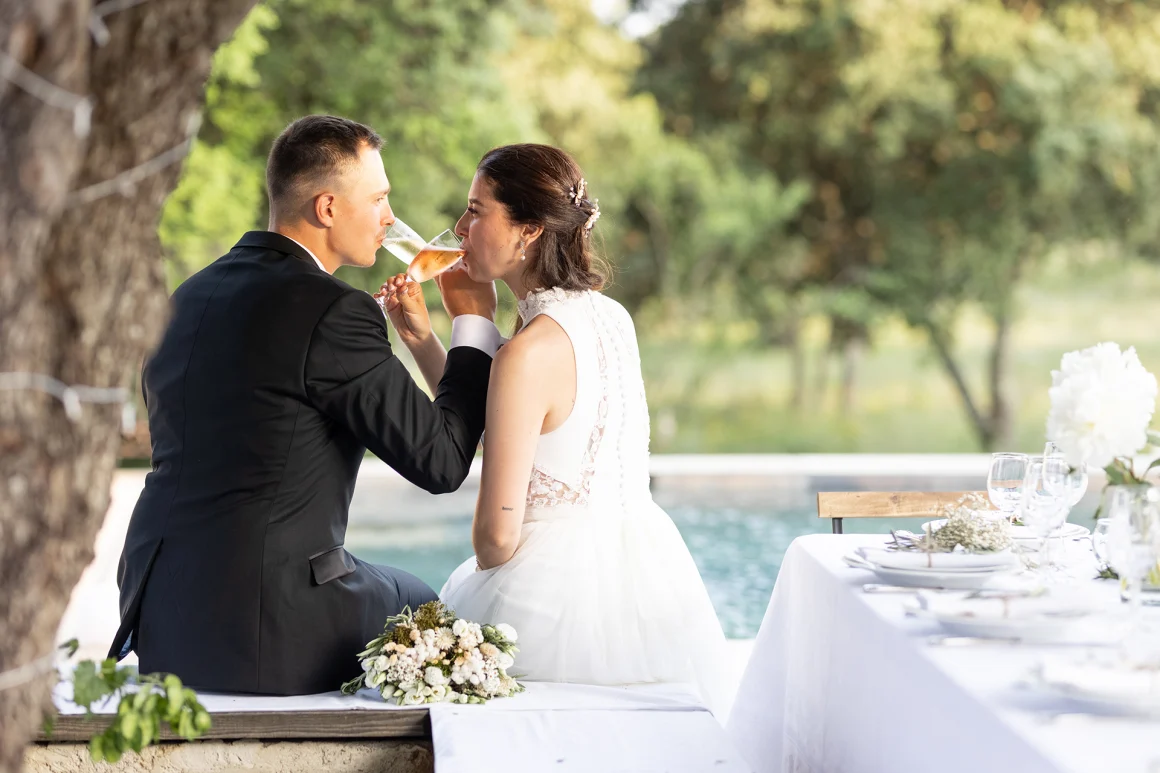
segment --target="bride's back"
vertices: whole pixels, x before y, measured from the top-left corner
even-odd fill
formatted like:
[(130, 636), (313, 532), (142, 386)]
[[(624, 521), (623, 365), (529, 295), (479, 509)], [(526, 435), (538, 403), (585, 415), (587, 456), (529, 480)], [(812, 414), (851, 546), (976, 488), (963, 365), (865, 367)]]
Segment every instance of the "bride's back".
[(635, 329), (629, 313), (617, 302), (595, 291), (565, 291), (558, 288), (529, 294), (519, 307), (526, 325), (541, 314), (548, 316), (564, 330), (571, 342), (576, 364), (575, 404), (563, 425), (539, 437), (527, 500), (528, 508), (554, 507), (562, 505), (589, 506), (601, 512), (612, 512), (649, 497), (648, 455), (649, 419)]

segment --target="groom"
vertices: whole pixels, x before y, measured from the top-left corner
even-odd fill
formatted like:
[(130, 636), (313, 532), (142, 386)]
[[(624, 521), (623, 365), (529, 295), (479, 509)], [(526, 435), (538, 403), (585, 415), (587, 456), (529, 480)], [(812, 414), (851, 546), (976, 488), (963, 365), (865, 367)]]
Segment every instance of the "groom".
[(371, 296), (330, 276), (340, 265), (371, 267), (385, 230), (394, 222), (378, 136), (369, 128), (343, 118), (310, 115), (291, 124), (274, 142), (267, 162), (270, 228), (245, 234), (230, 252), (182, 284), (172, 296), (172, 320), (142, 374), (152, 442), (152, 469), (132, 516), (119, 569), (121, 624), (109, 654), (118, 658), (135, 648), (142, 673), (165, 671), (202, 690), (283, 695), (332, 691), (359, 672), (356, 656), (389, 616), (437, 597), (422, 581), (402, 571), (361, 562), (343, 548), (349, 505), (366, 448), (415, 484), (435, 494), (456, 490), (465, 478), (482, 434), (491, 361), (500, 339), (494, 323), (496, 291), (457, 272), (442, 283), (445, 307), (453, 320), (452, 345), (434, 403), (420, 390), (390, 348), (383, 313)]

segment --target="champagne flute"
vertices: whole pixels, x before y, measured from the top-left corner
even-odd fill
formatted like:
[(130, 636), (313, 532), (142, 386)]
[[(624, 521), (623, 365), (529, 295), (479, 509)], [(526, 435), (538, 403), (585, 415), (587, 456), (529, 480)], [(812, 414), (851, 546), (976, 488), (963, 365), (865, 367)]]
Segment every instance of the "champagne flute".
[(407, 272), (408, 277), (415, 282), (424, 282), (449, 270), (459, 263), (465, 254), (461, 244), (461, 239), (450, 229), (446, 229), (425, 245), (410, 262)]
[(382, 242), (382, 246), (395, 257), (408, 264), (423, 250), (426, 242), (417, 232), (401, 220), (396, 219), (387, 231)]
[(1004, 515), (1009, 521), (1013, 519), (1020, 506), (1023, 495), (1024, 481), (1027, 471), (1028, 455), (1019, 453), (994, 453), (992, 458), (987, 481), (988, 495), (991, 501)]

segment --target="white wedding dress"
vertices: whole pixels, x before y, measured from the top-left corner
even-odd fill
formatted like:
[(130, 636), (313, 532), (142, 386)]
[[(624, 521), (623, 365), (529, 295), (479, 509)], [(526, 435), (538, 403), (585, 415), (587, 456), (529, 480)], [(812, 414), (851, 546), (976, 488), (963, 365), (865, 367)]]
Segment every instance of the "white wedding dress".
[(441, 591), (441, 599), (464, 619), (512, 625), (518, 631), (520, 651), (511, 672), (528, 681), (553, 681), (589, 684), (686, 683), (696, 687), (706, 705), (720, 716), (729, 693), (726, 639), (693, 560), (672, 520), (652, 499), (649, 487), (649, 419), (635, 331), (631, 317), (621, 305), (597, 292), (568, 292), (556, 289), (530, 294), (518, 307), (525, 324), (543, 313), (556, 321), (571, 339), (576, 361), (576, 401), (571, 414), (558, 429), (540, 436), (528, 489), (519, 547), (507, 564), (477, 572), (474, 559), (467, 560), (452, 575)]

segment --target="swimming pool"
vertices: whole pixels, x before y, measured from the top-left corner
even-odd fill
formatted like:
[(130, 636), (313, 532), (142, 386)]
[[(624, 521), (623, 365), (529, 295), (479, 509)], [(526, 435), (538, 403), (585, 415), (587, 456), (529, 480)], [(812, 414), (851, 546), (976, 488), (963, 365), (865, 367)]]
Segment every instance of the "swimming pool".
[[(675, 522), (699, 568), (728, 638), (752, 638), (756, 635), (786, 549), (796, 536), (830, 532), (830, 522), (816, 517), (816, 492), (820, 491), (895, 490), (967, 490), (986, 486), (974, 476), (850, 477), (796, 475), (756, 479), (706, 478), (697, 481), (654, 479), (654, 497)], [(395, 488), (387, 492), (376, 479), (360, 477), (346, 543), (348, 549), (364, 560), (391, 565), (413, 573), (438, 590), (454, 568), (471, 555), (470, 528), (475, 493), (469, 484), (449, 500)], [(916, 528), (915, 519), (846, 520), (846, 532), (885, 533), (891, 528)], [(1071, 520), (1089, 525), (1096, 498), (1092, 486), (1087, 497), (1073, 512)]]

